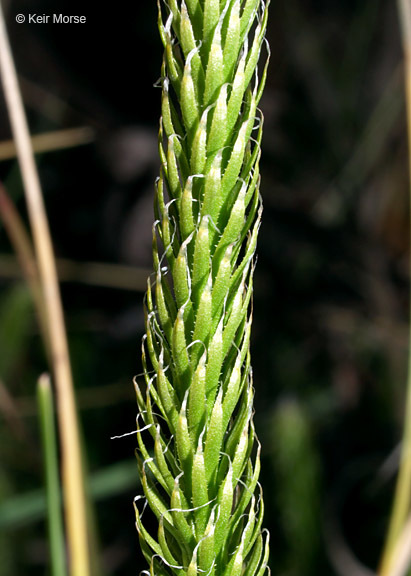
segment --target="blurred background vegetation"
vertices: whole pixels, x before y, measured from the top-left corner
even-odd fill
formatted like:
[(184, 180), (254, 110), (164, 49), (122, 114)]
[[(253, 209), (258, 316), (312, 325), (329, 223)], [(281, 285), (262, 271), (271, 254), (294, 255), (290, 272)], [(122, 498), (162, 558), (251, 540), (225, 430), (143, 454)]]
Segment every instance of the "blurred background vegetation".
[[(265, 115), (262, 167), (262, 191), (265, 209), (259, 243), (254, 296), (254, 327), (252, 348), (256, 396), (255, 421), (263, 452), (262, 482), (266, 507), (265, 524), (272, 534), (272, 574), (284, 576), (368, 576), (375, 571), (383, 544), (397, 468), (407, 366), (409, 258), (408, 177), (406, 130), (400, 40), (396, 4), (389, 0), (272, 0), (268, 37), (272, 53), (268, 84), (261, 105)], [(90, 494), (96, 506), (96, 522), (104, 575), (136, 574), (145, 567), (134, 527), (133, 498), (139, 491), (133, 436), (109, 440), (134, 429), (136, 410), (132, 378), (141, 372), (140, 345), (143, 329), (143, 296), (146, 276), (150, 273), (153, 183), (158, 171), (156, 140), (160, 102), (159, 78), (162, 52), (156, 29), (156, 2), (121, 0), (106, 6), (72, 0), (9, 0), (5, 5), (9, 29), (32, 135), (83, 127), (81, 134), (70, 132), (70, 148), (60, 149), (56, 135), (37, 157), (59, 268), (78, 401), (90, 476)], [(48, 558), (41, 449), (35, 399), (35, 382), (47, 363), (32, 303), (4, 226), (0, 226), (0, 576), (48, 574)], [(27, 218), (18, 166), (7, 142), (11, 136), (2, 94), (0, 97), (0, 179), (26, 223)], [(18, 13), (86, 15), (86, 25), (16, 24)]]

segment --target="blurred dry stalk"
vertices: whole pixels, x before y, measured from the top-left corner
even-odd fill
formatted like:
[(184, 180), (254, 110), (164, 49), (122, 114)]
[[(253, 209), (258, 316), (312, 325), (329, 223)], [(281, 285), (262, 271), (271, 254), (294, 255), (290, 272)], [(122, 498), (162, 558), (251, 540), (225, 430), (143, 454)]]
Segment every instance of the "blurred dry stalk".
[(52, 349), (52, 358), (55, 380), (58, 393), (57, 397), (60, 432), (62, 447), (62, 467), (63, 485), (65, 494), (67, 534), (71, 558), (71, 575), (76, 576), (88, 576), (90, 570), (86, 518), (86, 511), (80, 442), (73, 384), (63, 314), (49, 229), (27, 124), (13, 60), (9, 43), (2, 9), (0, 3), (0, 69), (12, 130), (16, 145), (26, 196), (41, 284), (47, 312), (47, 326)]
[[(0, 278), (20, 278), (22, 274), (31, 290), (43, 337), (47, 342), (47, 332), (44, 305), (38, 273), (38, 269), (31, 240), (24, 224), (11, 198), (2, 184), (0, 182), (0, 217), (17, 257), (17, 262), (15, 257), (7, 254), (0, 254)], [(55, 258), (59, 281), (76, 282), (97, 286), (144, 292), (146, 288), (146, 280), (152, 269), (117, 264), (94, 262), (77, 262), (63, 258)]]
[[(146, 279), (151, 273), (151, 269), (117, 264), (85, 261), (86, 262), (79, 262), (64, 258), (56, 258), (56, 262), (59, 282), (72, 282), (101, 287), (142, 292), (146, 291)], [(0, 253), (0, 278), (13, 279), (21, 278), (22, 274), (22, 266), (13, 255)]]
[(411, 560), (411, 515), (405, 524), (398, 541), (396, 541), (393, 549), (392, 560), (390, 564), (390, 569), (389, 576), (407, 576)]
[(25, 438), (27, 434), (20, 410), (16, 405), (14, 398), (9, 393), (3, 381), (0, 378), (0, 412), (14, 434), (20, 439)]
[[(70, 129), (53, 131), (32, 136), (31, 141), (32, 148), (34, 153), (38, 153), (47, 152), (74, 147), (87, 144), (94, 141), (94, 131), (88, 127), (79, 127)], [(13, 140), (9, 140), (0, 142), (0, 161), (12, 159), (16, 157), (17, 153), (16, 146)]]
[(30, 289), (31, 294), (35, 307), (36, 313), (49, 361), (52, 357), (47, 324), (47, 313), (37, 265), (31, 240), (22, 220), (13, 202), (7, 193), (4, 187), (0, 184), (0, 217), (6, 230), (11, 243), (16, 254), (25, 280)]
[[(409, 550), (411, 526), (407, 518), (410, 512), (411, 488), (411, 347), (409, 353), (407, 393), (403, 438), (399, 471), (389, 529), (379, 572), (380, 576), (401, 576), (407, 573), (411, 558)], [(409, 167), (411, 180), (411, 3), (407, 0), (398, 0), (398, 4), (402, 35), (404, 55), (405, 80), (409, 155)]]

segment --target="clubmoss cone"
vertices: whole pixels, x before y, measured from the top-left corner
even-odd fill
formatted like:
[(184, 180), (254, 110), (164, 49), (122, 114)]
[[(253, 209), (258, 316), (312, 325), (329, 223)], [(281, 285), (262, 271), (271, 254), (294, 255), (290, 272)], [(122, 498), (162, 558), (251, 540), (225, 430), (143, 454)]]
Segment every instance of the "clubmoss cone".
[(162, 70), (162, 111), (159, 134), (161, 170), (156, 186), (153, 252), (155, 274), (148, 284), (146, 299), (146, 332), (143, 342), (144, 386), (136, 382), (138, 409), (137, 457), (144, 495), (135, 499), (136, 523), (143, 552), (149, 564), (151, 575), (181, 575), (261, 576), (267, 572), (268, 536), (262, 532), (263, 500), (258, 480), (260, 467), (259, 450), (253, 427), (253, 390), (249, 348), (254, 257), (261, 214), (259, 163), (263, 116), (257, 107), (263, 90), (268, 57), (258, 72), (258, 61), (262, 50), (267, 20), (267, 4), (259, 0), (170, 0), (159, 3), (159, 31), (165, 49)]

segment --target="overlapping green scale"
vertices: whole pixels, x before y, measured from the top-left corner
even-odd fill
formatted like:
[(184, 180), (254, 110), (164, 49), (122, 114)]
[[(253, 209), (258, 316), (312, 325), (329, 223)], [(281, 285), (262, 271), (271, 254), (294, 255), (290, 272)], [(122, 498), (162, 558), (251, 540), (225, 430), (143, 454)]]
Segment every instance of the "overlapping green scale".
[[(158, 0), (159, 29), (164, 48), (159, 149), (161, 169), (156, 188), (153, 246), (154, 274), (149, 281), (146, 299), (146, 332), (142, 347), (145, 383), (135, 383), (139, 413), (137, 419), (137, 457), (144, 494), (135, 500), (136, 526), (151, 575), (263, 576), (268, 570), (268, 535), (262, 530), (263, 500), (259, 485), (260, 449), (253, 428), (253, 390), (249, 348), (254, 257), (261, 216), (259, 162), (263, 120), (258, 105), (264, 85), (268, 58), (264, 37), (267, 20), (267, 4), (260, 0)], [(264, 61), (259, 63), (260, 53), (265, 53)]]

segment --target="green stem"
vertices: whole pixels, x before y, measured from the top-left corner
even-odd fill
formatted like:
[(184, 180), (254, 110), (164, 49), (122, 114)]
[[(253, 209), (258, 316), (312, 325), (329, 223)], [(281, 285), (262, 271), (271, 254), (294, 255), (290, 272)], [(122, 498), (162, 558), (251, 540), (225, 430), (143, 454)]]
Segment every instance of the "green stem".
[(37, 393), (40, 421), (41, 436), (45, 461), (48, 523), (52, 570), (53, 576), (67, 576), (65, 557), (64, 535), (63, 522), (61, 510), (60, 481), (59, 481), (58, 462), (56, 432), (54, 421), (53, 398), (49, 376), (44, 374), (40, 377), (38, 382)]

